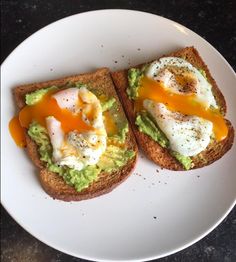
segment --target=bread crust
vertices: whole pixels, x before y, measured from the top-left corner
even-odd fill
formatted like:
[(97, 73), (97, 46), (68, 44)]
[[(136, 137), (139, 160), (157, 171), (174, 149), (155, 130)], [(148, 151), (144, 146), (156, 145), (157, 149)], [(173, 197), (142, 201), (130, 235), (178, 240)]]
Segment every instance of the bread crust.
[[(137, 160), (138, 150), (134, 135), (130, 126), (127, 135), (126, 142), (127, 149), (135, 151), (135, 157), (129, 161), (126, 165), (116, 172), (110, 173), (101, 172), (97, 180), (88, 187), (80, 192), (76, 192), (75, 188), (67, 184), (62, 177), (55, 173), (50, 172), (46, 169), (44, 164), (40, 159), (38, 152), (36, 143), (29, 137), (25, 129), (26, 139), (26, 147), (28, 155), (39, 170), (39, 179), (43, 188), (51, 197), (66, 201), (78, 201), (92, 198), (104, 194), (108, 193), (111, 191), (126, 179), (128, 178), (135, 166)], [(48, 87), (54, 85), (61, 87), (66, 86), (68, 82), (80, 82), (88, 85), (92, 88), (100, 91), (110, 97), (115, 97), (118, 103), (118, 110), (120, 114), (125, 116), (125, 114), (117, 96), (108, 68), (101, 68), (94, 72), (90, 73), (82, 74), (49, 81), (24, 85), (16, 87), (13, 91), (16, 103), (19, 109), (22, 109), (25, 105), (25, 95), (36, 90)]]
[[(135, 120), (136, 116), (134, 110), (134, 105), (133, 101), (129, 99), (126, 90), (128, 86), (128, 69), (111, 73), (112, 77), (116, 87), (117, 92), (122, 102), (128, 118), (130, 122), (138, 143), (145, 153), (147, 157), (160, 166), (164, 168), (177, 171), (181, 170), (185, 170), (180, 162), (175, 159), (170, 153), (167, 149), (161, 147), (160, 145), (147, 135), (139, 131), (138, 127), (135, 124)], [(191, 157), (194, 165), (193, 169), (199, 168), (210, 164), (221, 158), (232, 146), (234, 139), (234, 129), (230, 121), (226, 119), (226, 123), (228, 127), (228, 136), (223, 140), (219, 142), (215, 142), (210, 144), (206, 149), (195, 157)], [(200, 56), (197, 50), (193, 47), (187, 47), (182, 49), (163, 56), (162, 57), (170, 56), (179, 57), (183, 57), (195, 67), (203, 69), (205, 72), (208, 80), (212, 86), (212, 91), (217, 103), (220, 106), (223, 117), (226, 113), (226, 103), (224, 97), (212, 76), (211, 75), (209, 69)], [(141, 67), (143, 65), (139, 65), (135, 68)]]

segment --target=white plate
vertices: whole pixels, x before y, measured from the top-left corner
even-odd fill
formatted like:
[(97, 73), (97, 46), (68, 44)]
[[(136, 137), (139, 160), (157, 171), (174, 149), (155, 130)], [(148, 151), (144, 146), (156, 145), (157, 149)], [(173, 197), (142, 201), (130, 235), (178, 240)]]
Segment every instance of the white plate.
[(236, 99), (236, 79), (233, 71), (223, 57), (208, 43), (192, 31), (172, 21), (154, 15), (141, 12), (124, 10), (102, 10), (72, 16), (51, 24), (31, 36), (15, 49), (2, 66), (2, 204), (16, 221), (30, 233), (48, 245), (71, 255), (92, 260), (146, 260), (162, 257), (178, 251), (192, 244), (204, 236), (219, 224), (232, 208), (235, 202), (236, 194), (235, 158), (236, 154), (236, 144), (222, 159), (211, 165), (198, 170), (187, 172), (173, 172), (165, 170), (156, 171), (157, 167), (145, 158), (139, 158), (135, 173), (124, 183), (111, 193), (88, 201), (68, 203), (51, 199), (42, 189), (36, 175), (37, 172), (24, 151), (16, 147), (8, 132), (8, 122), (15, 113), (15, 108), (11, 92), (13, 87), (20, 84), (47, 80), (88, 71), (105, 66), (113, 70), (127, 67), (151, 60), (165, 53), (187, 46), (193, 45), (199, 50), (224, 94), (228, 105), (227, 116), (236, 127), (235, 103)]

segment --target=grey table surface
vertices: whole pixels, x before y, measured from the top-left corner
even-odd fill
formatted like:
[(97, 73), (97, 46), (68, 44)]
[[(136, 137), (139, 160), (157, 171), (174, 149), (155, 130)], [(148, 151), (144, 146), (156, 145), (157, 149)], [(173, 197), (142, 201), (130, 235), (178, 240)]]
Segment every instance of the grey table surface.
[[(182, 24), (191, 29), (203, 37), (215, 47), (228, 61), (235, 70), (236, 64), (236, 1), (213, 1), (163, 0), (158, 1), (150, 0), (143, 1), (139, 0), (117, 0), (113, 1), (105, 0), (98, 1), (94, 0), (18, 0), (3, 0), (1, 4), (1, 63), (10, 54), (12, 50), (26, 38), (37, 30), (50, 23), (67, 16), (78, 13), (91, 10), (113, 8), (129, 9), (149, 12), (166, 17)], [(69, 256), (50, 247), (41, 242), (29, 234), (12, 219), (1, 205), (1, 261), (51, 261), (55, 262), (70, 261), (85, 261), (85, 260)], [(184, 261), (201, 262), (199, 261), (226, 262), (232, 262), (236, 261), (236, 208), (234, 208), (224, 221), (214, 230), (207, 236), (195, 244), (173, 255), (157, 260), (161, 262)]]

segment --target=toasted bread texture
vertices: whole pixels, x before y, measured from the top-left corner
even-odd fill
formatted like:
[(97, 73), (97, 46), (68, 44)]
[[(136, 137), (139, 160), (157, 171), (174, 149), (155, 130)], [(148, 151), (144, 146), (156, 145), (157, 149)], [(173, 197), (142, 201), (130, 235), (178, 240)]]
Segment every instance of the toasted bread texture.
[[(119, 95), (124, 107), (131, 124), (138, 143), (144, 151), (148, 157), (158, 165), (164, 168), (172, 170), (184, 170), (182, 164), (171, 155), (168, 149), (161, 147), (160, 145), (147, 135), (139, 131), (138, 127), (135, 125), (135, 121), (136, 115), (134, 111), (134, 106), (133, 101), (129, 99), (126, 90), (128, 86), (128, 69), (126, 70), (118, 71), (112, 73), (112, 77)], [(214, 141), (210, 143), (206, 149), (196, 156), (191, 158), (195, 168), (199, 168), (210, 164), (221, 158), (232, 146), (234, 139), (234, 129), (230, 121), (226, 119), (226, 123), (228, 127), (228, 136), (223, 140), (219, 142)], [(200, 56), (197, 50), (193, 47), (187, 47), (177, 51), (163, 56), (163, 57), (170, 56), (179, 57), (183, 58), (189, 62), (197, 68), (201, 68), (205, 71), (207, 79), (211, 83), (212, 87), (212, 91), (217, 103), (220, 108), (222, 115), (225, 116), (227, 108), (226, 107), (226, 103), (224, 97), (212, 76), (211, 75), (209, 69)], [(141, 67), (141, 65), (136, 67)]]
[[(50, 172), (46, 169), (44, 164), (40, 159), (37, 148), (37, 146), (33, 140), (27, 135), (27, 130), (25, 131), (26, 135), (27, 152), (33, 162), (39, 170), (39, 179), (45, 191), (54, 198), (66, 201), (76, 201), (88, 199), (110, 192), (112, 190), (126, 179), (131, 173), (135, 165), (138, 151), (136, 142), (131, 128), (130, 127), (125, 142), (128, 150), (132, 150), (136, 153), (134, 158), (133, 158), (124, 166), (118, 171), (111, 173), (101, 172), (97, 180), (91, 184), (88, 188), (84, 189), (80, 192), (76, 191), (75, 188), (69, 185), (56, 173)], [(19, 109), (22, 109), (25, 105), (25, 95), (36, 90), (48, 87), (54, 85), (60, 87), (64, 87), (69, 83), (80, 82), (88, 85), (93, 89), (105, 94), (109, 97), (114, 97), (117, 101), (119, 114), (125, 116), (124, 112), (117, 95), (108, 69), (107, 68), (103, 68), (91, 73), (67, 77), (61, 79), (44, 82), (32, 84), (24, 85), (17, 87), (13, 91), (16, 103)]]

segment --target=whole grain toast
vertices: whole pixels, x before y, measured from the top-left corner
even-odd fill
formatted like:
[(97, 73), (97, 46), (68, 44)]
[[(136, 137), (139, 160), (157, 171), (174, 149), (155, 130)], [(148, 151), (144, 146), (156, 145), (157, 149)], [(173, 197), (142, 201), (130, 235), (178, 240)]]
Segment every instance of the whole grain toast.
[[(172, 170), (184, 170), (182, 164), (171, 155), (168, 149), (161, 147), (160, 145), (147, 135), (139, 131), (138, 127), (135, 124), (135, 120), (136, 116), (134, 110), (134, 106), (133, 101), (129, 99), (126, 90), (128, 86), (128, 68), (127, 70), (123, 70), (112, 73), (112, 77), (116, 87), (119, 96), (122, 102), (128, 118), (129, 119), (137, 141), (141, 148), (143, 149), (147, 156), (149, 158), (161, 167)], [(234, 130), (232, 125), (230, 121), (226, 119), (226, 123), (228, 127), (228, 136), (223, 140), (219, 142), (214, 141), (210, 143), (206, 149), (196, 156), (191, 158), (195, 168), (199, 168), (210, 164), (221, 158), (232, 146), (234, 138)], [(187, 47), (177, 51), (161, 57), (171, 56), (183, 58), (189, 62), (197, 68), (201, 68), (205, 71), (207, 79), (211, 83), (212, 87), (212, 91), (218, 105), (223, 116), (225, 116), (227, 108), (226, 107), (226, 103), (224, 97), (212, 76), (211, 75), (209, 69), (200, 56), (197, 50), (193, 47)], [(135, 67), (138, 68), (142, 67), (144, 65), (140, 65)]]
[[(119, 170), (112, 173), (101, 172), (97, 180), (92, 183), (88, 188), (84, 189), (80, 192), (76, 191), (75, 188), (69, 185), (56, 173), (50, 172), (46, 169), (44, 164), (40, 159), (38, 152), (36, 143), (27, 135), (27, 130), (25, 130), (26, 137), (27, 151), (30, 157), (39, 170), (39, 179), (45, 191), (54, 198), (66, 201), (77, 201), (92, 198), (109, 192), (125, 180), (131, 173), (136, 163), (138, 148), (131, 128), (129, 128), (129, 132), (127, 134), (126, 142), (127, 149), (135, 151), (135, 157), (128, 161), (128, 163)], [(64, 87), (69, 83), (80, 82), (87, 85), (91, 88), (107, 95), (107, 96), (116, 98), (119, 113), (125, 117), (124, 112), (117, 95), (108, 69), (106, 68), (102, 68), (92, 73), (82, 74), (63, 78), (55, 80), (38, 83), (23, 85), (15, 88), (13, 92), (18, 108), (21, 109), (25, 106), (25, 95), (36, 90), (48, 87), (54, 85), (60, 87)]]

